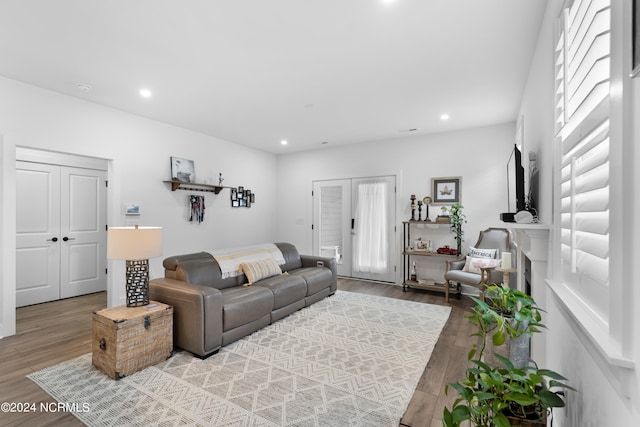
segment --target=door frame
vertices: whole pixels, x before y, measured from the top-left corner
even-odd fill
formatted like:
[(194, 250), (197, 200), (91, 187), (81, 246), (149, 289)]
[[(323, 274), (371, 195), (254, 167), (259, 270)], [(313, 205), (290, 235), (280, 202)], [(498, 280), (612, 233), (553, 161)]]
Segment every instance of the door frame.
[[(35, 164), (49, 165), (59, 167), (63, 176), (66, 170), (76, 170), (80, 172), (84, 170), (88, 173), (93, 170), (103, 173), (106, 181), (108, 181), (109, 175), (109, 160), (84, 156), (75, 154), (55, 152), (24, 147), (16, 147), (16, 162), (25, 162)], [(109, 195), (107, 186), (101, 194), (104, 199), (104, 218), (100, 219), (104, 221), (105, 227), (108, 223), (109, 209)], [(65, 298), (73, 295), (68, 293), (71, 288), (61, 288), (65, 284), (59, 276), (59, 298)], [(102, 266), (107, 266), (108, 261), (106, 257), (106, 230), (105, 228), (104, 254), (104, 258), (100, 264)], [(109, 288), (109, 278), (107, 275), (106, 282), (107, 293)], [(62, 251), (59, 263), (64, 260)], [(64, 272), (60, 269), (57, 274), (61, 274)], [(100, 272), (97, 274), (104, 274)]]
[[(341, 182), (386, 177), (393, 177), (395, 184), (390, 200), (393, 200), (394, 206), (393, 236), (390, 259), (393, 263), (394, 269), (392, 273), (393, 280), (390, 282), (385, 281), (381, 283), (392, 283), (397, 285), (401, 284), (401, 272), (399, 268), (401, 260), (400, 255), (402, 251), (397, 250), (402, 246), (398, 224), (399, 218), (402, 218), (401, 213), (401, 204), (399, 203), (398, 196), (402, 187), (402, 172), (392, 171), (385, 173), (377, 173), (360, 176), (312, 179), (311, 182), (311, 189), (313, 196), (311, 202), (311, 221), (312, 225), (311, 232), (311, 243), (312, 253), (317, 256), (319, 255), (319, 244), (316, 248), (317, 233), (316, 214), (317, 209), (316, 202), (316, 196), (314, 193), (316, 183), (325, 182)], [(377, 281), (374, 279), (356, 279), (360, 280)], [(353, 211), (353, 205), (349, 208)]]
[[(16, 295), (15, 285), (16, 281), (16, 209), (0, 210), (0, 338), (15, 335), (16, 331), (16, 309), (15, 305)], [(61, 156), (65, 158), (80, 158), (90, 161), (106, 162), (107, 168), (107, 180), (114, 176), (114, 163), (113, 159), (98, 158), (71, 154), (67, 154), (27, 147), (22, 140), (0, 133), (0, 201), (3, 206), (15, 206), (16, 200), (16, 168), (17, 152), (20, 151), (22, 155), (28, 152), (32, 155), (40, 155), (45, 154)], [(114, 185), (107, 187), (107, 224), (112, 223), (119, 213), (118, 209), (120, 197), (119, 192)], [(124, 286), (121, 292), (113, 291), (119, 284), (114, 279), (114, 275), (110, 274), (107, 279), (107, 298), (108, 306), (120, 305), (124, 298)], [(113, 271), (112, 260), (108, 260), (107, 267)]]

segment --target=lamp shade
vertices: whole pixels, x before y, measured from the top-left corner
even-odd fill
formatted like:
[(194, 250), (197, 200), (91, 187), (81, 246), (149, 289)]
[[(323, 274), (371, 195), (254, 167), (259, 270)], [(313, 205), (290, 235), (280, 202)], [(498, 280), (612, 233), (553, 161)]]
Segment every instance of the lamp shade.
[(162, 227), (136, 227), (109, 227), (108, 233), (107, 257), (110, 259), (129, 260), (141, 260), (148, 259), (162, 255)]

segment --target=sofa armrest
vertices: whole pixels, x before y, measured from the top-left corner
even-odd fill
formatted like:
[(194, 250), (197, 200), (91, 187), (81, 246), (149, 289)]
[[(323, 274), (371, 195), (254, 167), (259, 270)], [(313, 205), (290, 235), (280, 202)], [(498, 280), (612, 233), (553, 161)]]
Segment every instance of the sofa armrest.
[(223, 319), (223, 300), (221, 292), (215, 288), (193, 284), (173, 279), (160, 278), (149, 281), (150, 299), (174, 306), (174, 345), (202, 357), (206, 357), (219, 349), (222, 345)]
[(303, 268), (316, 267), (324, 267), (330, 269), (332, 273), (332, 278), (330, 288), (332, 295), (337, 289), (337, 262), (335, 258), (321, 257), (317, 256), (305, 255), (300, 255), (301, 262)]

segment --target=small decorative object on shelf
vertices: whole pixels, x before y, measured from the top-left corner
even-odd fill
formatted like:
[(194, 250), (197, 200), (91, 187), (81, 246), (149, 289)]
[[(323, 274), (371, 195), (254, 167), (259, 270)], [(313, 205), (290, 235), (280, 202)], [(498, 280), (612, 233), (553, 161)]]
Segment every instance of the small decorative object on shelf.
[(219, 173), (219, 181), (218, 185), (221, 186), (222, 186), (222, 184), (224, 180), (223, 176), (222, 178), (222, 173)]
[(423, 204), (422, 200), (418, 200), (417, 205), (418, 203), (418, 221), (422, 221), (422, 204)]
[(436, 219), (436, 222), (439, 223), (449, 224), (450, 222), (450, 217), (447, 215), (438, 215)]
[(416, 206), (415, 202), (416, 198), (415, 194), (412, 194), (410, 198), (411, 202), (411, 221), (415, 221), (415, 214)]
[(429, 215), (429, 204), (433, 203), (432, 202), (432, 200), (430, 196), (425, 196), (423, 199), (423, 200), (425, 207), (425, 219), (424, 221), (430, 222)]
[(415, 262), (413, 262), (410, 274), (410, 280), (413, 281), (417, 281), (417, 277), (415, 265)]
[(176, 157), (171, 156), (171, 179), (177, 181), (188, 183), (193, 183), (195, 180), (195, 171), (194, 162), (195, 161)]

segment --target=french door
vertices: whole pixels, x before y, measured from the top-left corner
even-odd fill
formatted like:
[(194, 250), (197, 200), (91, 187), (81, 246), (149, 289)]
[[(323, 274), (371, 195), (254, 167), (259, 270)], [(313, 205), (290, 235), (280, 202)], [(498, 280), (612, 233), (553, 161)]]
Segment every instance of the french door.
[(313, 186), (314, 201), (313, 238), (314, 254), (329, 257), (336, 257), (338, 264), (338, 275), (348, 277), (390, 282), (395, 282), (395, 176), (376, 177), (336, 180), (314, 181)]
[(69, 167), (47, 164), (18, 161), (16, 165), (17, 232), (16, 239), (16, 307), (106, 290), (106, 171)]

